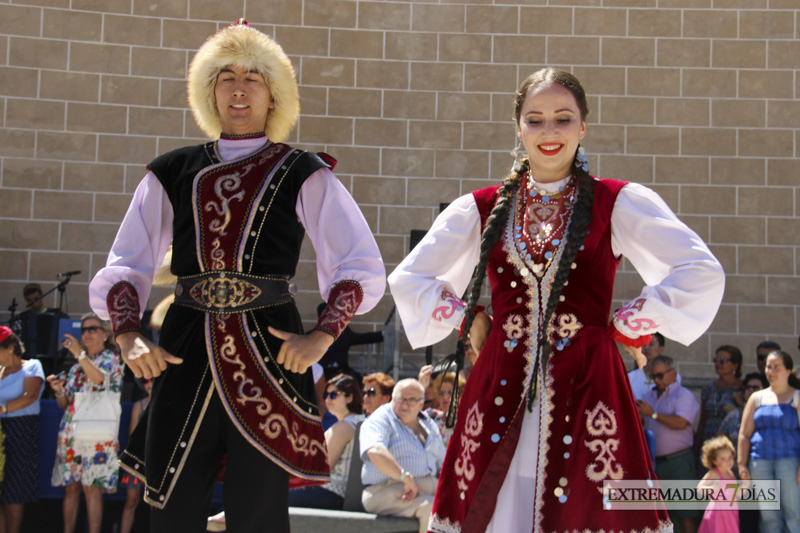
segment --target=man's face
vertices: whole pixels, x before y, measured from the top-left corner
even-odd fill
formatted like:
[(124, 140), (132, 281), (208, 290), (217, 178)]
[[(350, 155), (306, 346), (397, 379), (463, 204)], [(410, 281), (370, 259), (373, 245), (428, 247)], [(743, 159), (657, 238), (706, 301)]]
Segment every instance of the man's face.
[(396, 387), (393, 395), (392, 406), (394, 413), (407, 425), (411, 425), (417, 418), (424, 404), (424, 392), (421, 386), (415, 386), (412, 382), (399, 389)]
[(261, 74), (251, 71), (244, 67), (228, 66), (221, 71), (217, 77), (215, 88), (215, 104), (219, 114), (223, 132), (230, 134), (242, 134), (255, 133), (264, 131), (269, 110), (275, 107), (269, 88)]
[(758, 348), (756, 351), (757, 359), (756, 363), (759, 372), (763, 374), (765, 373), (766, 363), (767, 357), (773, 350), (769, 348)]
[[(41, 298), (42, 294), (41, 291), (35, 290), (25, 294), (24, 298), (27, 304), (29, 304), (37, 299)], [(37, 312), (42, 309), (44, 301), (40, 300), (29, 308), (33, 311)]]
[(666, 388), (676, 380), (677, 373), (675, 369), (669, 370), (665, 364), (661, 363), (655, 363), (652, 368), (652, 376), (659, 392), (663, 392)]
[(648, 361), (652, 360), (652, 359), (661, 354), (662, 350), (655, 335), (653, 335), (648, 345), (642, 347), (642, 351)]

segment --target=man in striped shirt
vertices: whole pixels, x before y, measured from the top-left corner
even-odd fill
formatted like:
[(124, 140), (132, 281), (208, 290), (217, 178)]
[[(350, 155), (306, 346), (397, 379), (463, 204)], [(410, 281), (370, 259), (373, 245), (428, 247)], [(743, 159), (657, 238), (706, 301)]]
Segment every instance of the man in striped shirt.
[(398, 382), (393, 391), (391, 403), (380, 406), (362, 425), (360, 436), (360, 451), (364, 464), (362, 470), (362, 482), (367, 485), (362, 496), (362, 500), (365, 510), (372, 513), (418, 518), (420, 532), (426, 533), (440, 469), (445, 455), (445, 447), (435, 422), (421, 411), (425, 400), (424, 389), (416, 379), (405, 379)]

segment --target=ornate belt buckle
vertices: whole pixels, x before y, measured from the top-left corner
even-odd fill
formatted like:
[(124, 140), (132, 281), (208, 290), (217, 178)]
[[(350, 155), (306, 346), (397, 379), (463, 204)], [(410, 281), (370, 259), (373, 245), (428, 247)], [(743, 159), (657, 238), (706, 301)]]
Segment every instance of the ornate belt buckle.
[(193, 285), (189, 292), (191, 296), (198, 304), (209, 308), (213, 307), (223, 309), (244, 306), (257, 299), (262, 293), (261, 289), (252, 283), (236, 278), (228, 278), (223, 272), (219, 276), (202, 279)]

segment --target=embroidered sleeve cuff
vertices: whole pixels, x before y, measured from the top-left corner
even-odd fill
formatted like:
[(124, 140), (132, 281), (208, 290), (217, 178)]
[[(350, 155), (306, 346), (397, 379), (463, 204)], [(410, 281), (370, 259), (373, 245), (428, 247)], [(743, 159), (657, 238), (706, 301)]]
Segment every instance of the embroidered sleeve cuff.
[(359, 283), (352, 280), (347, 280), (338, 283), (334, 286), (330, 293), (326, 307), (323, 311), (314, 329), (326, 332), (337, 339), (342, 332), (352, 319), (360, 305), (363, 298), (363, 292)]
[(642, 347), (649, 344), (651, 340), (652, 335), (643, 335), (636, 338), (632, 338), (624, 335), (618, 330), (613, 322), (608, 327), (609, 332), (614, 341), (624, 345), (633, 347), (635, 348)]
[(432, 313), (431, 317), (434, 321), (450, 325), (455, 329), (459, 329), (463, 325), (466, 303), (456, 296), (447, 288), (442, 288), (438, 301)]
[(107, 303), (112, 329), (115, 336), (132, 331), (141, 331), (140, 308), (138, 294), (134, 286), (130, 283), (126, 281), (121, 281), (113, 285), (108, 293), (107, 299)]
[[(640, 297), (630, 302), (616, 312), (613, 320), (613, 324), (618, 331), (625, 337), (632, 339), (637, 339), (643, 336), (647, 336), (658, 331), (660, 324), (651, 318), (647, 317), (648, 313), (643, 311), (647, 303), (646, 298)], [(629, 342), (624, 344), (632, 345)]]

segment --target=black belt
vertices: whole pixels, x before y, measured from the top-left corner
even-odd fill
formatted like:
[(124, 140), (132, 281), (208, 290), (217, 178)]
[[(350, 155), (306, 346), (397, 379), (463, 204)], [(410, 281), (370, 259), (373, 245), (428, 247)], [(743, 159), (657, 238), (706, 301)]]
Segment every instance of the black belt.
[(206, 312), (225, 314), (239, 313), (250, 310), (278, 305), (290, 302), (297, 291), (296, 286), (285, 276), (264, 277), (229, 271), (212, 271), (191, 276), (179, 277), (175, 291), (175, 303), (187, 307)]
[(693, 449), (694, 448), (690, 447), (667, 455), (661, 456), (656, 457), (656, 461), (664, 461), (669, 460), (689, 454), (693, 453)]

